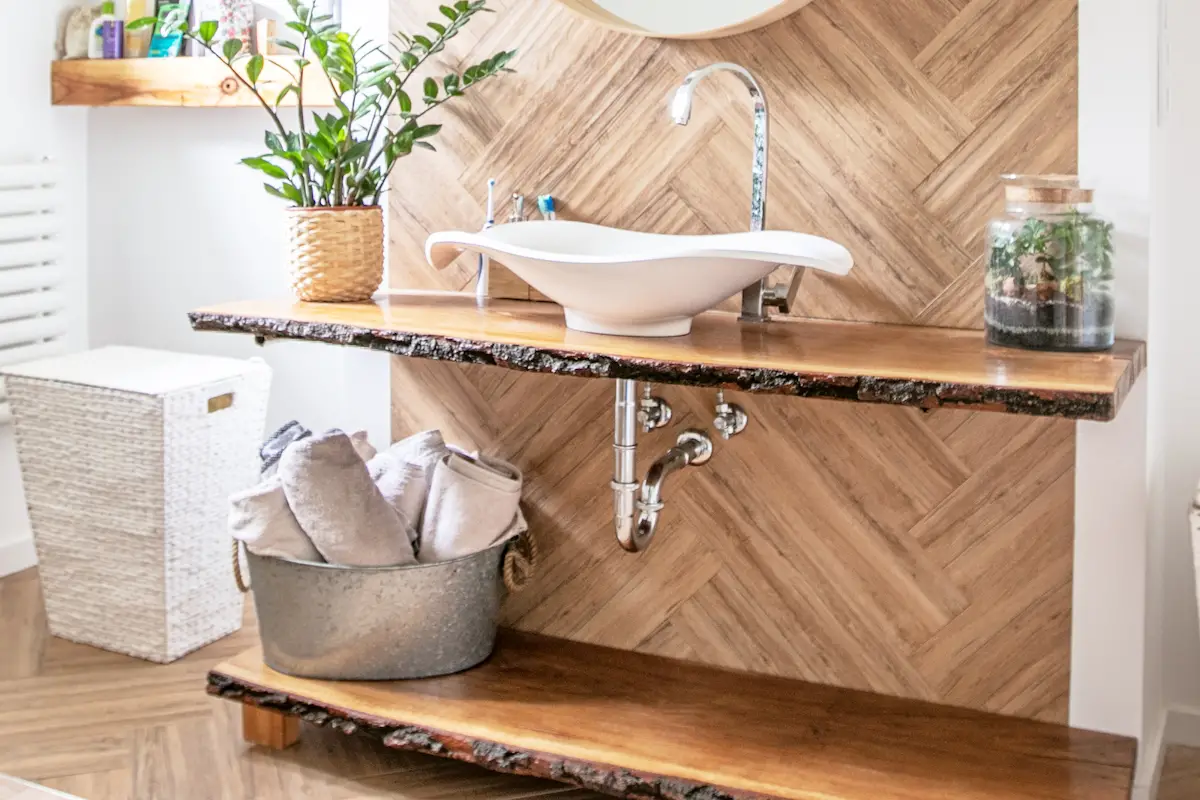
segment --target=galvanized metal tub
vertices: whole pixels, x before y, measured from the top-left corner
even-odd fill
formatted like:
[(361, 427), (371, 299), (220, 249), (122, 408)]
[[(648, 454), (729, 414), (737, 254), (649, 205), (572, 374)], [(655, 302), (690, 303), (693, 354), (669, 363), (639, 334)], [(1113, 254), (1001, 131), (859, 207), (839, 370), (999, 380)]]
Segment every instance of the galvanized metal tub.
[(503, 593), (502, 565), (508, 541), (482, 552), (446, 562), (395, 567), (361, 568), (247, 555), (266, 665), (277, 671), (299, 677), (339, 680), (391, 680), (429, 677), (457, 672), (483, 662), (493, 651)]

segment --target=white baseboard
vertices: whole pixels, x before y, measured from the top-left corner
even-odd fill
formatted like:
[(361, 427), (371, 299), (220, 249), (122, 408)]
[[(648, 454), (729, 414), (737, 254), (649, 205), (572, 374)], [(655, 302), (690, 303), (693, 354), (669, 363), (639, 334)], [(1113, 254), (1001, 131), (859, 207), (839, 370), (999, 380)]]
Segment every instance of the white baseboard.
[(1156, 797), (1166, 749), (1164, 744), (1168, 725), (1168, 715), (1164, 714), (1159, 725), (1149, 734), (1149, 738), (1139, 750), (1138, 763), (1131, 800), (1152, 800)]
[(37, 558), (33, 541), (30, 536), (10, 542), (0, 543), (0, 578), (21, 571), (37, 565)]
[(1146, 744), (1139, 760), (1139, 768), (1131, 800), (1152, 800), (1156, 796), (1166, 751), (1170, 745), (1180, 745), (1192, 747), (1200, 747), (1200, 709), (1185, 707), (1174, 707), (1167, 710), (1160, 727)]

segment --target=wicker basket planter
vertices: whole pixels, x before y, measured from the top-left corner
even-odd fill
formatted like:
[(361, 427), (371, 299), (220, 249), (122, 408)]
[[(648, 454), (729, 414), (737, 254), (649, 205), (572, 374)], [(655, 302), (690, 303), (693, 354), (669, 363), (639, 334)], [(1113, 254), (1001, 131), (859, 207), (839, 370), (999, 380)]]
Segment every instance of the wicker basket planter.
[(353, 302), (368, 300), (382, 283), (384, 266), (384, 234), (382, 209), (377, 206), (368, 207), (312, 208), (289, 208), (287, 214), (290, 278), (293, 292), (300, 300), (318, 302)]
[(258, 469), (257, 449), (263, 432), (271, 374), (263, 362), (178, 354), (127, 347), (112, 347), (8, 367), (1, 373), (11, 399), (19, 459), (34, 536), (49, 628), (55, 636), (159, 662), (169, 662), (241, 628), (243, 601), (229, 570), (228, 495), (254, 482)]

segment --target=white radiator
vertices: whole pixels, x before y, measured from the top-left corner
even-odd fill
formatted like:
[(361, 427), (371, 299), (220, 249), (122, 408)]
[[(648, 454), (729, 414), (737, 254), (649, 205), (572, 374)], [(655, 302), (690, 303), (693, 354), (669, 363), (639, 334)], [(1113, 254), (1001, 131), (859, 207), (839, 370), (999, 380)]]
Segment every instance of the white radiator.
[[(66, 301), (62, 288), (63, 280), (60, 262), (62, 256), (57, 195), (58, 170), (51, 162), (0, 166), (0, 367), (64, 352), (67, 328)], [(0, 426), (12, 420), (6, 392), (0, 383)]]

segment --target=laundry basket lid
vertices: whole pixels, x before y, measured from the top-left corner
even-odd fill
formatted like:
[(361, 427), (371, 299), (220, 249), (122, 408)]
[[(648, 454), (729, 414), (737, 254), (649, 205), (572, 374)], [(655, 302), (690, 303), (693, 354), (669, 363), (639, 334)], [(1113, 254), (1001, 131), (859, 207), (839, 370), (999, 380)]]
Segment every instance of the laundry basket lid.
[(225, 380), (269, 368), (259, 359), (248, 360), (180, 353), (126, 346), (111, 346), (8, 366), (0, 371), (0, 376), (13, 376), (98, 387), (139, 394), (163, 395)]

